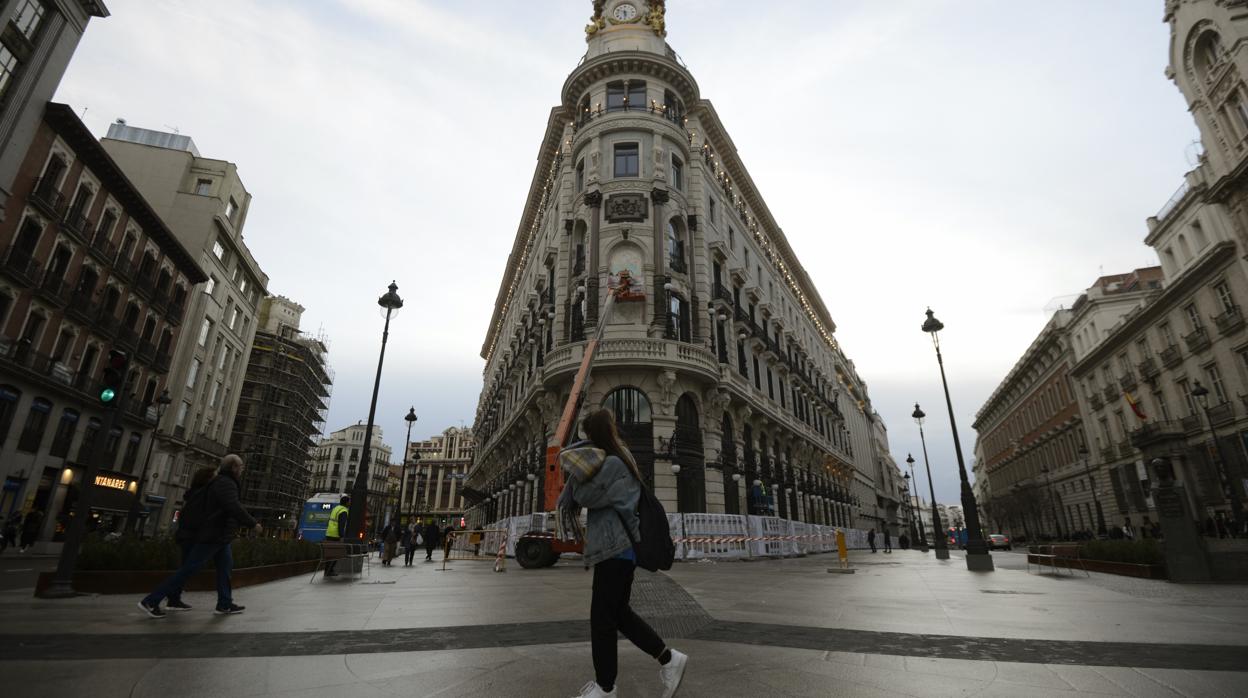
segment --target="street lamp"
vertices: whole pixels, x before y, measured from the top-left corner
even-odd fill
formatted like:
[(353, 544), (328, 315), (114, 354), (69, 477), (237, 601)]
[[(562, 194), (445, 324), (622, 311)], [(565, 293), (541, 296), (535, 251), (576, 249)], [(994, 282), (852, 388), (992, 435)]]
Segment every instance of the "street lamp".
[(1056, 539), (1061, 540), (1064, 536), (1058, 511), (1056, 499), (1051, 480), (1050, 473), (1050, 469), (1047, 464), (1041, 464), (1041, 472), (1045, 475), (1047, 493), (1050, 500), (1051, 507), (1054, 520), (1056, 535)]
[(939, 365), (959, 469), (964, 520), (967, 531), (967, 540), (965, 545), (967, 569), (973, 571), (993, 571), (994, 567), (985, 542), (980, 524), (978, 509), (965, 466), (943, 363), (938, 334), (945, 327), (935, 316), (929, 307), (926, 312), (926, 319), (921, 327), (922, 331), (931, 335)]
[(390, 322), (393, 313), (403, 307), (403, 302), (397, 293), (397, 284), (393, 281), (388, 287), (388, 292), (378, 299), (378, 305), (385, 310), (385, 321), (380, 352), (360, 462), (357, 471), (357, 476), (352, 488), (352, 504), (350, 510), (346, 535), (352, 541), (363, 540), (368, 494), (369, 463), (371, 448), (371, 439), (374, 425), (375, 413)]
[(157, 408), (157, 415), (156, 426), (149, 440), (149, 445), (136, 489), (135, 496), (130, 507), (124, 529), (125, 531), (137, 530), (141, 533), (141, 528), (138, 523), (139, 513), (147, 479), (148, 470), (153, 449), (160, 423), (166, 410), (172, 401), (169, 391), (166, 388), (156, 400)]
[(405, 447), (403, 453), (403, 459), (401, 468), (402, 478), (400, 490), (400, 497), (396, 514), (396, 518), (401, 518), (406, 499), (407, 481), (407, 470), (409, 466), (410, 435), (412, 427), (418, 418), (414, 411), (413, 405), (404, 419), (407, 423), (405, 442)]
[[(925, 537), (924, 526), (921, 517), (921, 507), (919, 503), (918, 485), (917, 478), (914, 474), (914, 465), (915, 461), (909, 452), (906, 461), (910, 470), (910, 476), (909, 480), (913, 482), (915, 488), (912, 493), (914, 498), (912, 510), (918, 513), (918, 535), (917, 539), (920, 550), (925, 553), (929, 551), (929, 547)], [(916, 402), (916, 411), (918, 406)]]
[(1232, 529), (1237, 536), (1243, 521), (1243, 506), (1239, 495), (1237, 483), (1232, 482), (1227, 472), (1226, 458), (1223, 453), (1221, 445), (1217, 437), (1207, 403), (1209, 391), (1197, 379), (1190, 393), (1200, 402), (1209, 426), (1210, 435), (1214, 444), (1219, 463), (1218, 472), (1225, 497), (1229, 498), (1231, 502), (1233, 523)]
[[(943, 560), (950, 559), (946, 541), (946, 536), (941, 535), (942, 526), (934, 493), (934, 486), (930, 471), (930, 462), (926, 448), (923, 421), (926, 416), (916, 401), (914, 411), (912, 415), (919, 427), (926, 471), (929, 482), (929, 493), (931, 498), (933, 537), (932, 545), (934, 546), (936, 559)], [(921, 539), (924, 545), (927, 543)]]
[(1098, 531), (1099, 536), (1107, 536), (1107, 531), (1102, 507), (1096, 487), (1095, 481), (1089, 465), (1089, 451), (1085, 444), (1080, 444), (1077, 450), (1078, 455), (1082, 458), (1085, 466), (1085, 473), (1088, 477), (1089, 487), (1096, 508)]

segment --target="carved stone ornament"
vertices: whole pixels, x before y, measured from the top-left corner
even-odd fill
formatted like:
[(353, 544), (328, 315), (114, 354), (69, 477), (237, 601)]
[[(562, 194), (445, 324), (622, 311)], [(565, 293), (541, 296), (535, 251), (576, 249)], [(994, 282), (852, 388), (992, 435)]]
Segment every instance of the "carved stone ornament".
[(606, 198), (605, 217), (608, 222), (622, 222), (626, 221), (643, 222), (648, 218), (648, 203), (644, 195), (632, 193), (634, 194), (615, 194)]
[(670, 199), (670, 194), (666, 189), (654, 188), (651, 193), (651, 199), (658, 205), (666, 204)]
[(601, 192), (595, 191), (590, 191), (585, 193), (584, 198), (586, 205), (595, 208), (601, 206), (603, 198)]
[(660, 373), (657, 379), (660, 387), (659, 405), (661, 414), (666, 415), (672, 414), (675, 398), (675, 394), (673, 388), (676, 381), (676, 375), (674, 371), (667, 370)]

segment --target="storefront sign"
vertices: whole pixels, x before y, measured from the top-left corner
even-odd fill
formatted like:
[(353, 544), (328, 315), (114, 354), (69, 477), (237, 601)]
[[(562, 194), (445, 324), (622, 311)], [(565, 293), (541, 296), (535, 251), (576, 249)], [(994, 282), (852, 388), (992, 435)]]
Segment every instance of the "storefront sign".
[(97, 475), (94, 481), (94, 485), (121, 490), (126, 490), (128, 487), (128, 482), (126, 479), (106, 476), (102, 475)]

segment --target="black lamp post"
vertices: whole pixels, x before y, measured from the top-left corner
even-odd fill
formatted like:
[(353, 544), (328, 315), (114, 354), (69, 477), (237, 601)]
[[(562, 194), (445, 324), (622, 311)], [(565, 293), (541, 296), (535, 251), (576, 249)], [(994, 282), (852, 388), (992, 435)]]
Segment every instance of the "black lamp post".
[(1214, 444), (1219, 463), (1218, 471), (1224, 495), (1229, 498), (1232, 510), (1232, 527), (1233, 535), (1238, 536), (1243, 520), (1243, 507), (1238, 490), (1238, 483), (1232, 482), (1227, 471), (1227, 461), (1223, 453), (1221, 445), (1217, 437), (1207, 404), (1209, 391), (1197, 379), (1190, 393), (1200, 402), (1209, 426), (1210, 435)]
[(915, 512), (910, 495), (911, 477), (910, 473), (903, 473), (903, 477), (904, 483), (899, 486), (899, 493), (903, 496), (905, 516), (907, 520), (908, 534), (911, 545), (917, 547), (918, 543), (914, 519)]
[(400, 498), (396, 514), (396, 518), (401, 519), (407, 492), (407, 471), (409, 464), (410, 436), (411, 430), (418, 417), (414, 411), (413, 405), (404, 419), (407, 423), (405, 443), (401, 468), (402, 478), (400, 490)]
[(920, 328), (931, 336), (938, 360), (951, 427), (961, 482), (961, 498), (967, 535), (965, 548), (967, 569), (973, 571), (993, 571), (994, 567), (985, 542), (980, 524), (978, 509), (965, 466), (943, 363), (938, 334), (945, 327), (935, 316), (929, 307), (926, 312), (926, 319)]
[(157, 415), (156, 426), (149, 440), (149, 445), (136, 489), (135, 495), (128, 512), (124, 530), (128, 531), (139, 529), (139, 513), (147, 479), (148, 470), (153, 449), (160, 423), (166, 410), (172, 401), (169, 391), (166, 388), (156, 400), (157, 408)]
[[(947, 537), (944, 533), (934, 493), (934, 486), (930, 471), (930, 463), (925, 442), (925, 435), (923, 429), (923, 420), (927, 417), (916, 402), (912, 415), (919, 427), (926, 471), (929, 483), (929, 493), (931, 497), (933, 538), (932, 545), (934, 546), (936, 559), (943, 560), (950, 559), (946, 541)], [(926, 546), (926, 541), (920, 540)]]
[(393, 312), (402, 308), (403, 302), (397, 293), (397, 284), (392, 281), (388, 288), (388, 292), (378, 299), (378, 305), (385, 310), (385, 320), (382, 342), (364, 438), (364, 443), (356, 479), (352, 488), (352, 495), (346, 537), (353, 541), (363, 540), (368, 496), (369, 461), (371, 454), (371, 438), (374, 425), (375, 413), (390, 322)]
[(1077, 451), (1078, 455), (1082, 458), (1085, 466), (1085, 473), (1088, 479), (1090, 491), (1096, 508), (1097, 518), (1098, 534), (1103, 537), (1107, 535), (1107, 531), (1102, 507), (1096, 487), (1095, 481), (1089, 465), (1089, 451), (1085, 444), (1080, 444)]
[[(906, 461), (910, 469), (910, 476), (909, 481), (914, 483), (912, 510), (918, 514), (918, 534), (917, 541), (919, 549), (925, 553), (929, 551), (929, 547), (925, 535), (923, 523), (921, 519), (921, 508), (919, 505), (918, 483), (917, 478), (914, 474), (914, 465), (915, 461), (909, 452)], [(916, 402), (916, 411), (918, 406)]]

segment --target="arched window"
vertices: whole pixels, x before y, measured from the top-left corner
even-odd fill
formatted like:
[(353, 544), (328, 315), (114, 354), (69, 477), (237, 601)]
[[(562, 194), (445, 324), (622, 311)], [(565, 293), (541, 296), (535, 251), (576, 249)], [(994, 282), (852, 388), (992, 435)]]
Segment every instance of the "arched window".
[(603, 408), (611, 410), (615, 417), (618, 424), (649, 424), (652, 420), (650, 404), (644, 392), (638, 389), (630, 387), (622, 387), (614, 390), (606, 396), (602, 404)]
[(1178, 236), (1178, 243), (1183, 260), (1184, 263), (1188, 262), (1192, 257), (1192, 251), (1184, 233)]
[(669, 220), (667, 226), (667, 233), (666, 237), (669, 266), (672, 270), (680, 273), (684, 273), (688, 270), (685, 261), (685, 243), (683, 233), (674, 221)]
[(1191, 225), (1195, 241), (1196, 241), (1197, 249), (1203, 249), (1208, 246), (1209, 240), (1201, 225), (1198, 221), (1194, 221)]
[(1197, 40), (1193, 54), (1194, 64), (1198, 74), (1206, 80), (1211, 79), (1210, 71), (1220, 63), (1224, 54), (1219, 35), (1213, 31), (1206, 31)]

